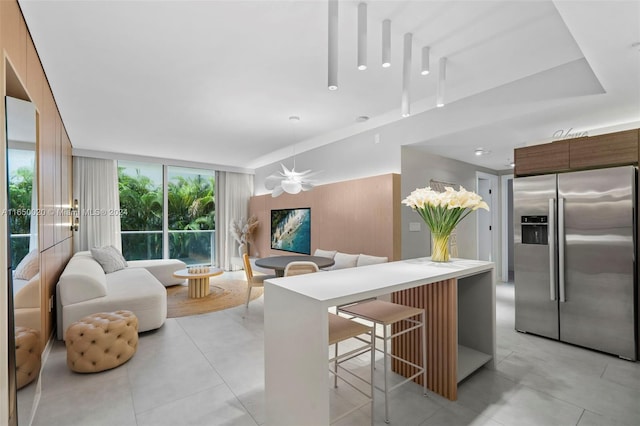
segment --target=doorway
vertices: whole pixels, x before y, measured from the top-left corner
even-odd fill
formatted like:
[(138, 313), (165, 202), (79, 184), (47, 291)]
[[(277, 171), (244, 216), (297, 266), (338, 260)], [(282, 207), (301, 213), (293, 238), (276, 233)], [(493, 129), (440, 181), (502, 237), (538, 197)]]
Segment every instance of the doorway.
[(476, 220), (477, 230), (477, 259), (480, 260), (496, 262), (497, 256), (497, 236), (496, 227), (499, 222), (497, 189), (498, 187), (498, 176), (482, 172), (476, 172), (476, 191), (488, 205), (490, 209), (489, 211), (482, 209), (477, 210)]

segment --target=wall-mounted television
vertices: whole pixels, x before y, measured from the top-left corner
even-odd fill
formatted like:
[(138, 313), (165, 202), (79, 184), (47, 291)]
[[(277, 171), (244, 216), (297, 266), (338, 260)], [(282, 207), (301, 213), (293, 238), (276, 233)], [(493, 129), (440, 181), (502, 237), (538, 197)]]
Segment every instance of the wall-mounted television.
[(311, 250), (311, 219), (310, 208), (297, 208), (293, 209), (283, 209), (271, 210), (271, 247), (272, 249), (304, 254), (310, 254)]

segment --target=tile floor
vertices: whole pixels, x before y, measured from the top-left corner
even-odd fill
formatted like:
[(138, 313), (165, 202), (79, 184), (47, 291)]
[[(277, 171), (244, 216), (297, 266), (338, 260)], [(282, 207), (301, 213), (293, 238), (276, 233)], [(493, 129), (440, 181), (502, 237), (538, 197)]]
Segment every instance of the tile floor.
[[(202, 315), (168, 320), (160, 330), (141, 334), (137, 354), (125, 365), (103, 373), (84, 375), (71, 373), (66, 366), (64, 345), (59, 341), (53, 347), (42, 373), (42, 395), (33, 423), (38, 426), (77, 425), (239, 425), (261, 425), (265, 423), (263, 367), (263, 298), (251, 303), (248, 314), (243, 307)], [(420, 386), (409, 384), (394, 391), (391, 404), (392, 424), (406, 426), (481, 425), (591, 426), (640, 425), (640, 363), (633, 363), (610, 356), (514, 331), (513, 284), (497, 285), (497, 325), (498, 365), (496, 371), (481, 369), (461, 384), (458, 401), (452, 402), (433, 394), (423, 397)], [(340, 387), (332, 394), (332, 409), (340, 410), (348, 406), (352, 395), (346, 387)], [(340, 426), (369, 424), (368, 412), (363, 409), (340, 421)], [(383, 425), (383, 397), (378, 393), (375, 413), (376, 425)]]

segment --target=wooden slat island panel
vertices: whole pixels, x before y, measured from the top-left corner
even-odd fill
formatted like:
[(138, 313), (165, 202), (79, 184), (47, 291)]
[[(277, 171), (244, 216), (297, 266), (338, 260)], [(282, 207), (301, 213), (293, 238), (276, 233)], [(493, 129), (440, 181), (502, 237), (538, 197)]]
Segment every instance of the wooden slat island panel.
[[(451, 279), (393, 293), (392, 299), (394, 303), (426, 309), (427, 335), (427, 388), (451, 400), (457, 400), (457, 376), (458, 358), (457, 325), (457, 283), (455, 279)], [(418, 365), (422, 365), (422, 337), (419, 329), (393, 339), (392, 349), (394, 354)], [(392, 363), (392, 369), (399, 374), (408, 377), (415, 373), (414, 369), (410, 366), (394, 359)], [(422, 375), (414, 379), (415, 383), (423, 384)]]
[[(420, 300), (426, 305), (429, 338), (432, 342), (428, 355), (429, 382), (433, 381), (435, 391), (455, 400), (457, 385), (464, 377), (482, 366), (495, 367), (495, 299), (494, 264), (490, 262), (460, 259), (445, 263), (434, 263), (428, 257), (269, 280), (265, 281), (264, 325), (265, 341), (265, 391), (267, 424), (283, 426), (292, 425), (329, 425), (329, 394), (330, 382), (327, 362), (329, 358), (328, 335), (328, 310), (333, 307), (370, 298), (408, 291), (413, 301)], [(418, 341), (410, 338), (405, 344), (407, 349), (417, 356)]]

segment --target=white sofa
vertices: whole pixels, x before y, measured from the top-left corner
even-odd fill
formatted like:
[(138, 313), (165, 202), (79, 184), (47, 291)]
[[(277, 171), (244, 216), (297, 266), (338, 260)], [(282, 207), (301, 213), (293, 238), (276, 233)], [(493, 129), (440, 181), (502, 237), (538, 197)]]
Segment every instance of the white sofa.
[(147, 270), (166, 287), (185, 283), (184, 279), (174, 277), (173, 273), (179, 270), (184, 269), (188, 266), (185, 263), (177, 259), (152, 259), (150, 260), (143, 260), (127, 261), (129, 268), (143, 268)]
[(353, 254), (338, 252), (340, 251), (330, 250), (316, 249), (313, 256), (327, 257), (333, 259), (335, 263), (333, 266), (327, 268), (323, 268), (323, 270), (334, 270), (354, 267), (358, 267), (388, 262), (388, 257), (382, 257), (363, 254)]
[(91, 256), (90, 252), (78, 252), (70, 260), (60, 277), (57, 286), (57, 335), (59, 339), (64, 339), (64, 333), (69, 325), (89, 314), (119, 310), (131, 310), (138, 318), (140, 332), (151, 330), (161, 327), (166, 319), (167, 311), (166, 291), (164, 285), (148, 270), (143, 267), (128, 267), (106, 275), (101, 265)]

